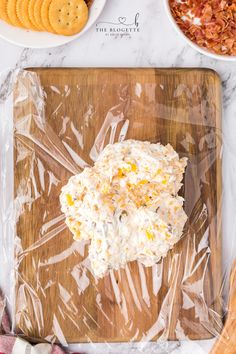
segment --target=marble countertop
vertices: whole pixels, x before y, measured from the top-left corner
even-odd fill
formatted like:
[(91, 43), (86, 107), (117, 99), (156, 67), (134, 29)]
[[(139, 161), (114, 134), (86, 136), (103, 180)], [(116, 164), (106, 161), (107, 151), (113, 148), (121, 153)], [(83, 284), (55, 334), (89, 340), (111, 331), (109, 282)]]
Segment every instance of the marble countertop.
[[(223, 258), (225, 260), (226, 278), (228, 274), (230, 265), (236, 252), (236, 246), (232, 236), (235, 236), (235, 226), (236, 205), (234, 201), (236, 190), (232, 179), (236, 164), (236, 141), (235, 137), (236, 129), (236, 63), (218, 61), (199, 54), (181, 39), (171, 26), (165, 12), (162, 0), (108, 0), (104, 12), (95, 25), (83, 37), (64, 46), (52, 49), (40, 50), (16, 47), (0, 39), (0, 50), (1, 54), (0, 71), (10, 68), (45, 67), (157, 67), (204, 67), (211, 68), (217, 71), (221, 77), (223, 89), (223, 126), (225, 147), (224, 152), (224, 185), (228, 186), (224, 192), (224, 213), (226, 222), (224, 228)], [(103, 354), (114, 353), (118, 354), (139, 353), (188, 353), (193, 352), (194, 354), (209, 353), (213, 341), (171, 343), (140, 345), (132, 344), (126, 345), (122, 344), (110, 345), (112, 344), (71, 346), (71, 350), (80, 350), (87, 354)], [(111, 31), (109, 25), (103, 22), (117, 22), (119, 17), (126, 17), (128, 23), (133, 23), (138, 13), (139, 28), (125, 33), (118, 29), (123, 27), (117, 25), (117, 32)]]

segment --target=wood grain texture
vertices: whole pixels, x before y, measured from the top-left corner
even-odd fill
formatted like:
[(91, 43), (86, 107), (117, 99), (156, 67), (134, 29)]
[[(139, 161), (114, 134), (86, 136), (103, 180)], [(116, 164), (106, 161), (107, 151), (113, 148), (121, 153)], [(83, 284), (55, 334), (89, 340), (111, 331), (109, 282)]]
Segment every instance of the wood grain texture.
[(225, 325), (222, 332), (210, 353), (211, 354), (236, 354), (236, 260), (233, 265), (230, 277), (230, 287), (229, 298), (228, 313)]
[[(14, 111), (15, 121), (15, 195), (18, 212), (17, 226), (16, 279), (16, 331), (32, 338), (73, 342), (89, 342), (171, 339), (205, 339), (217, 335), (221, 330), (221, 169), (221, 85), (218, 76), (211, 70), (193, 69), (30, 69), (38, 74), (45, 93), (45, 114), (35, 108), (35, 84), (29, 77), (20, 77), (16, 86)], [(133, 261), (125, 270), (114, 272), (99, 281), (95, 281), (89, 270), (86, 246), (73, 241), (61, 215), (58, 197), (61, 189), (71, 175), (82, 170), (85, 165), (93, 163), (92, 158), (103, 145), (118, 140), (120, 136), (165, 144), (171, 143), (181, 156), (187, 156), (189, 160), (181, 193), (185, 199), (185, 210), (189, 217), (183, 237), (165, 259), (152, 268), (145, 268)], [(23, 98), (19, 99), (19, 93), (23, 87), (25, 91)]]

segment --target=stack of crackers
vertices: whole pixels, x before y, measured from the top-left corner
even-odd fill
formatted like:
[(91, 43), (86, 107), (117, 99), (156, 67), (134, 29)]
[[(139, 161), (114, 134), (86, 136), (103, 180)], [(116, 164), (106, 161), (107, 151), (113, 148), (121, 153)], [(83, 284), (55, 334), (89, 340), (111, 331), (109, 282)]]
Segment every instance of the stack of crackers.
[(51, 32), (55, 34), (70, 36), (79, 33), (85, 26), (88, 20), (88, 9), (91, 4), (91, 0), (83, 1), (85, 0), (0, 0), (0, 18), (11, 25), (36, 31), (44, 31)]

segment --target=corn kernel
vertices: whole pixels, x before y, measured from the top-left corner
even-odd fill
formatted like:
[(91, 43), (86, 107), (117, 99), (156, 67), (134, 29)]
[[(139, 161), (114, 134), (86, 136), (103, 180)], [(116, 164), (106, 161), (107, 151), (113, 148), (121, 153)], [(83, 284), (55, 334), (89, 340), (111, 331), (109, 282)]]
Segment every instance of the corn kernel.
[(148, 228), (146, 231), (146, 235), (148, 239), (153, 241), (155, 238), (153, 232), (151, 232)]
[(133, 163), (129, 162), (128, 161), (128, 165), (130, 165), (131, 169), (132, 172), (136, 172), (137, 170), (137, 165)]
[(72, 196), (70, 194), (66, 194), (66, 197), (67, 203), (69, 206), (73, 206), (74, 204), (74, 202)]
[(118, 171), (118, 176), (119, 178), (123, 178), (125, 176), (124, 173), (123, 169), (119, 168)]
[(140, 180), (138, 183), (138, 185), (143, 185), (148, 183), (148, 180)]

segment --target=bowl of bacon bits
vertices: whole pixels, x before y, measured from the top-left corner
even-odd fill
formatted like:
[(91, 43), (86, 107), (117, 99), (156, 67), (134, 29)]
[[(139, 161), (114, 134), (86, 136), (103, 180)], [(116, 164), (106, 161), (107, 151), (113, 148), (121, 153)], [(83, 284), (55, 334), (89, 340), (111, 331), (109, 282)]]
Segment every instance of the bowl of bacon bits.
[(216, 59), (220, 59), (230, 61), (236, 61), (236, 0), (165, 0), (166, 9), (169, 17), (174, 27), (190, 45), (203, 54), (207, 55)]

